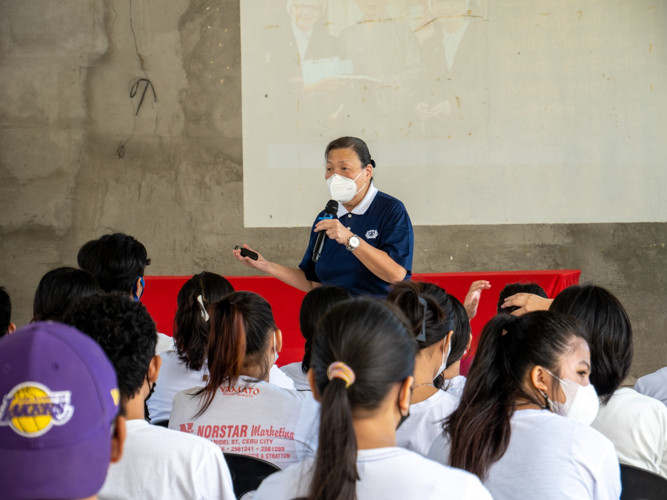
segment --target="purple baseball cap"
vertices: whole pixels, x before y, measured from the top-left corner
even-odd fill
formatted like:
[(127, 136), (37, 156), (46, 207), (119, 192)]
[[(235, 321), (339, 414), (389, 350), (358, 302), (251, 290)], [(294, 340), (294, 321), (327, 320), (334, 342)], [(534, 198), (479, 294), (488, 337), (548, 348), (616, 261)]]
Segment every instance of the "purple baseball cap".
[(96, 342), (72, 327), (55, 322), (36, 322), (0, 339), (0, 496), (6, 500), (39, 499), (78, 499), (95, 495), (102, 488), (109, 466), (111, 451), (112, 426), (119, 411), (119, 394), (116, 376), (111, 363)]

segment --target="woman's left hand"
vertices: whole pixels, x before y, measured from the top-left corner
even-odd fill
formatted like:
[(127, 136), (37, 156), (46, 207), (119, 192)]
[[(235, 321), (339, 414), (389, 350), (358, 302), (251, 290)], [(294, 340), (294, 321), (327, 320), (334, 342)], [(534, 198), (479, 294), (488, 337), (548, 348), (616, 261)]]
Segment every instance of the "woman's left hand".
[(338, 243), (347, 246), (349, 238), (354, 234), (336, 219), (326, 219), (317, 223), (314, 230), (315, 232), (326, 231), (326, 233), (329, 238), (334, 240)]

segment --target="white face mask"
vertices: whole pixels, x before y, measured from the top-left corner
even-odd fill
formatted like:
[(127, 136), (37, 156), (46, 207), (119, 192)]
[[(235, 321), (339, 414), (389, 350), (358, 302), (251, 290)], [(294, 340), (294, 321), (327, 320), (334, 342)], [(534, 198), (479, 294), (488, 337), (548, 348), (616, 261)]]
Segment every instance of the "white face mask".
[(443, 358), (442, 363), (437, 373), (436, 377), (440, 374), (446, 369), (447, 365), (448, 356), (449, 356), (451, 349), (451, 336), (450, 338), (450, 342), (448, 343), (446, 353), (444, 350), (443, 353)]
[(366, 184), (366, 183), (357, 191), (356, 179), (363, 173), (363, 169), (356, 178), (352, 179), (335, 174), (327, 179), (327, 185), (330, 192), (331, 198), (341, 203), (346, 203), (352, 200), (363, 188)]
[(559, 380), (566, 396), (566, 403), (552, 402), (555, 413), (583, 423), (587, 425), (591, 425), (597, 416), (599, 409), (599, 400), (593, 384), (583, 386), (575, 382), (568, 379), (562, 379), (554, 375), (550, 371), (546, 370), (553, 377)]

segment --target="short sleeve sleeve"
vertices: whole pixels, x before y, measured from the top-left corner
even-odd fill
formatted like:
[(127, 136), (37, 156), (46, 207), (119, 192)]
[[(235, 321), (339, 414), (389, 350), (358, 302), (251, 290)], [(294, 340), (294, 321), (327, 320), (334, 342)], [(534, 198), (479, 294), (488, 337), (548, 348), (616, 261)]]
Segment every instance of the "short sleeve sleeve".
[(398, 201), (392, 208), (388, 216), (382, 229), (382, 236), (377, 248), (384, 251), (398, 264), (407, 270), (409, 276), (411, 273), (413, 254), (414, 240), (413, 230), (409, 216), (403, 205)]
[(304, 271), (305, 276), (307, 280), (317, 282), (319, 283), (320, 281), (317, 276), (315, 268), (315, 264), (312, 260), (312, 256), (315, 243), (317, 235), (314, 231), (314, 228), (317, 222), (317, 218), (311, 229), (309, 244), (302, 260), (299, 266), (300, 269)]

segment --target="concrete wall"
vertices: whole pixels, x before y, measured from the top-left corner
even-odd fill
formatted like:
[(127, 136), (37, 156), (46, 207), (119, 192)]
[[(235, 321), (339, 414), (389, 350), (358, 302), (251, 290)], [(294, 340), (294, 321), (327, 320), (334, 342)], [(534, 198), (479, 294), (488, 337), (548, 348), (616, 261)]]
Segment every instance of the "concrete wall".
[[(76, 252), (83, 242), (114, 230), (136, 235), (146, 246), (153, 261), (147, 274), (189, 274), (205, 269), (229, 275), (249, 274), (231, 257), (232, 246), (247, 241), (269, 258), (291, 266), (299, 263), (308, 239), (308, 229), (247, 229), (243, 228), (240, 37), (238, 0), (4, 0), (0, 5), (0, 280), (13, 297), (15, 321), (20, 325), (30, 320), (32, 297), (40, 277), (53, 267), (76, 264)], [(610, 288), (627, 307), (637, 333), (633, 378), (667, 365), (666, 317), (663, 305), (667, 298), (667, 223), (631, 224), (416, 227), (414, 272), (581, 268), (582, 279)], [(139, 77), (151, 80), (158, 96), (155, 103), (149, 90), (138, 114), (134, 116), (144, 85), (133, 99), (129, 98), (130, 85)]]

